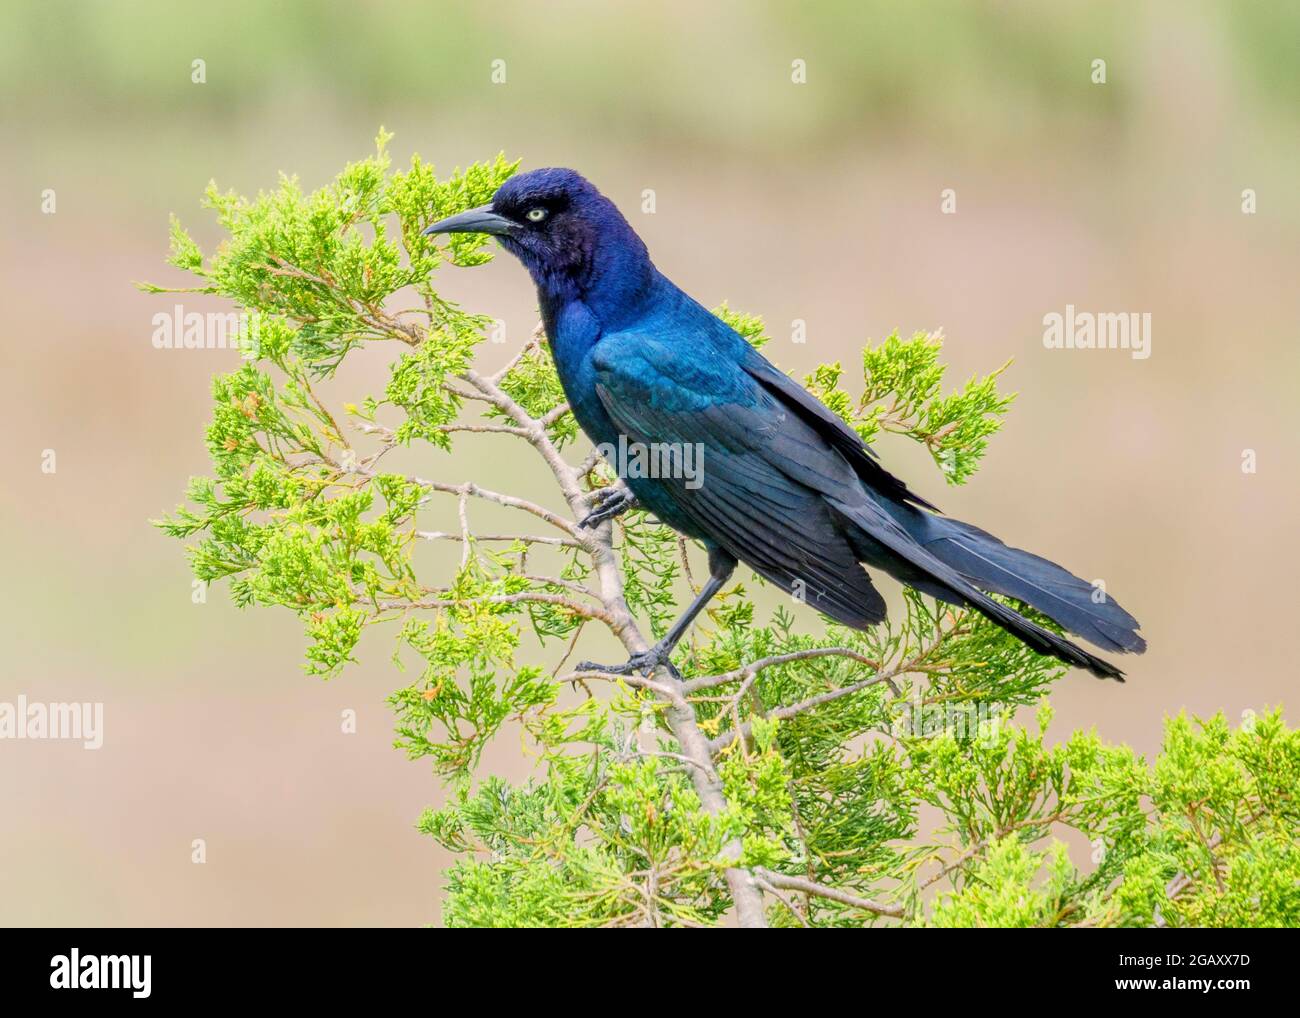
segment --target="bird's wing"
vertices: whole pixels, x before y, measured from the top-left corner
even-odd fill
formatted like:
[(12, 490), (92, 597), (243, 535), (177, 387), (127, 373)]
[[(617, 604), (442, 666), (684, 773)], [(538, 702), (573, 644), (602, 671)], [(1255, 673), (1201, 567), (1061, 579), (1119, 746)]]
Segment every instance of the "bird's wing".
[(875, 454), (862, 438), (839, 417), (796, 381), (777, 368), (746, 343), (747, 351), (741, 358), (741, 367), (765, 389), (844, 455), (860, 478), (875, 492), (902, 501), (907, 501), (937, 511), (934, 505), (910, 490), (902, 480), (892, 475), (880, 465)]
[[(859, 628), (884, 619), (885, 603), (858, 562), (839, 517), (827, 504), (821, 492), (857, 480), (842, 456), (725, 355), (707, 343), (664, 342), (643, 334), (619, 333), (603, 338), (592, 351), (597, 394), (614, 424), (629, 441), (652, 447), (677, 468), (657, 481), (685, 517), (725, 551), (834, 619)], [(686, 477), (686, 446), (690, 446), (699, 475)]]

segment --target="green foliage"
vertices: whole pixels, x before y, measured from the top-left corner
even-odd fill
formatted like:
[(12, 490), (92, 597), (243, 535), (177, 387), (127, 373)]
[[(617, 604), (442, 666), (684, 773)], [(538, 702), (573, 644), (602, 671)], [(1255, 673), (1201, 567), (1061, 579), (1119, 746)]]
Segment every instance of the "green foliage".
[[(502, 380), (502, 389), (534, 418), (541, 419), (567, 402), (548, 351), (539, 344), (531, 342), (523, 355)], [(548, 427), (548, 433), (558, 448), (562, 448), (578, 436), (578, 426), (572, 415), (566, 412), (559, 415)], [(491, 418), (504, 421), (504, 414), (493, 406), (487, 414)]]
[[(440, 181), (417, 156), (407, 172), (389, 173), (388, 135), (380, 130), (375, 155), (349, 165), (331, 184), (307, 195), (294, 178), (282, 177), (278, 189), (249, 200), (210, 185), (204, 201), (230, 236), (208, 257), (173, 218), (170, 263), (199, 277), (198, 291), (228, 297), (256, 323), (251, 362), (213, 381), (214, 413), (206, 436), (215, 476), (190, 481), (189, 502), (159, 526), (176, 537), (203, 536), (189, 551), (198, 579), (228, 579), (237, 604), (282, 604), (302, 616), (309, 640), (308, 671), (334, 675), (349, 660), (365, 626), (394, 616), (384, 605), (429, 593), (418, 586), (409, 560), (416, 506), (427, 493), (418, 482), (372, 468), (388, 447), (418, 437), (447, 449), (449, 427), (461, 405), (445, 384), (468, 365), (486, 319), (461, 311), (434, 291), (430, 277), (444, 259), (466, 266), (486, 261), (481, 237), (458, 237), (448, 249), (438, 249), (418, 232), (430, 222), (469, 203), (484, 203), (516, 167), (501, 157)], [(404, 415), (378, 452), (363, 456), (312, 387), (318, 377), (331, 374), (349, 351), (368, 342), (397, 342), (407, 348), (394, 365), (384, 396), (349, 408), (362, 426), (372, 426), (379, 410), (393, 407)], [(421, 303), (411, 316), (390, 312), (389, 299), (410, 287)]]
[(841, 386), (842, 368), (838, 363), (821, 365), (805, 379), (805, 385), (860, 434), (865, 442), (873, 442), (882, 431), (904, 435), (926, 446), (950, 484), (962, 484), (974, 473), (987, 446), (987, 438), (996, 432), (1015, 395), (1000, 395), (996, 381), (1010, 362), (985, 377), (969, 380), (961, 390), (943, 396), (941, 388), (946, 368), (938, 361), (943, 336), (917, 332), (907, 341), (893, 333), (877, 347), (868, 346), (863, 353), (864, 392), (855, 402)]
[(760, 317), (732, 310), (726, 302), (714, 309), (714, 313), (729, 326), (742, 336), (756, 348), (761, 348), (769, 342), (771, 338), (766, 335), (764, 322)]
[[(393, 173), (382, 132), (375, 153), (310, 194), (290, 178), (252, 200), (209, 188), (207, 203), (230, 236), (209, 256), (173, 221), (170, 262), (251, 316), (247, 361), (212, 384), (211, 476), (191, 479), (185, 503), (157, 526), (188, 544), (195, 576), (227, 583), (236, 604), (288, 607), (305, 625), (307, 671), (329, 677), (370, 652), (379, 627), (396, 640), (393, 661), (411, 680), (388, 698), (396, 717), (396, 746), (449, 781), (449, 801), (421, 816), (417, 827), (454, 853), (443, 919), (454, 926), (718, 925), (736, 909), (728, 869), (752, 870), (772, 926), (936, 925), (941, 926), (1295, 925), (1300, 922), (1300, 737), (1271, 712), (1232, 728), (1224, 719), (1171, 718), (1154, 765), (1088, 731), (1049, 741), (1047, 695), (1065, 671), (982, 618), (907, 592), (902, 616), (864, 633), (824, 625), (804, 610), (761, 613), (741, 581), (722, 593), (675, 657), (684, 680), (628, 678), (592, 690), (599, 675), (561, 671), (589, 628), (660, 635), (689, 594), (691, 553), (677, 536), (637, 509), (595, 532), (575, 528), (592, 492), (616, 479), (596, 460), (565, 461), (580, 440), (543, 337), (532, 339), (505, 369), (488, 379), (470, 369), (489, 320), (451, 305), (433, 287), (444, 262), (471, 268), (490, 257), (477, 237), (455, 237), (439, 248), (418, 233), (429, 221), (484, 202), (516, 166), (500, 158), (440, 180), (420, 159)], [(849, 396), (838, 364), (819, 367), (807, 385), (869, 441), (900, 435), (925, 445), (951, 484), (971, 476), (1012, 399), (997, 390), (998, 371), (945, 395), (937, 334), (866, 347), (862, 396)], [(531, 447), (555, 473), (567, 511), (547, 492), (487, 492), (470, 479), (438, 480), (381, 469), (382, 458), (406, 444), (446, 451), (461, 440)], [(316, 389), (358, 346), (398, 343), (383, 392), (333, 411)], [(484, 750), (496, 739), (518, 739), (535, 761), (534, 775), (519, 785), (477, 774)], [(487, 533), (476, 524), (485, 501), (530, 521), (513, 534)], [(417, 550), (428, 539), (461, 557), (433, 583)], [(721, 307), (716, 313), (757, 346), (767, 341), (762, 320)], [(1037, 706), (1036, 725), (1017, 719)]]
[[(1167, 721), (1163, 750), (1151, 769), (1126, 748), (1105, 746), (1094, 733), (1075, 733), (1065, 744), (1046, 748), (1042, 737), (1017, 728), (974, 743), (945, 736), (910, 754), (913, 782), (922, 800), (941, 808), (958, 847), (981, 846), (953, 891), (940, 896), (929, 921), (937, 925), (988, 926), (1131, 925), (1208, 926), (1294, 926), (1300, 917), (1300, 852), (1297, 848), (1296, 776), (1300, 758), (1300, 733), (1288, 731), (1276, 711), (1232, 729), (1220, 714), (1200, 724), (1180, 715)], [(1075, 830), (1090, 841), (1092, 868), (1083, 873), (1072, 864), (1064, 843), (1048, 836), (1052, 826)]]

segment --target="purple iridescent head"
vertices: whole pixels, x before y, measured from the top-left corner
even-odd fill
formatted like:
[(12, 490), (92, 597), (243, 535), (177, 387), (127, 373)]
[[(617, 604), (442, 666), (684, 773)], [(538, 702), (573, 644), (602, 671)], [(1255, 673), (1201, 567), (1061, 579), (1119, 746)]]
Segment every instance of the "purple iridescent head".
[(516, 175), (501, 185), (489, 204), (436, 222), (424, 230), (425, 234), (480, 233), (493, 235), (528, 268), (539, 288), (549, 294), (581, 293), (616, 267), (626, 272), (640, 263), (649, 264), (644, 245), (615, 206), (579, 173), (565, 168), (543, 168)]

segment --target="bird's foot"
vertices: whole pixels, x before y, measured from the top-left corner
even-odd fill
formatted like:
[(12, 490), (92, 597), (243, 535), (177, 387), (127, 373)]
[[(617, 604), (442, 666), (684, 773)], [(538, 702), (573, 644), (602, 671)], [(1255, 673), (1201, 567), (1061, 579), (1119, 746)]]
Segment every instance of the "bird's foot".
[(595, 671), (609, 674), (624, 675), (639, 674), (650, 678), (657, 667), (664, 666), (674, 678), (680, 681), (682, 677), (670, 659), (672, 648), (660, 642), (646, 651), (632, 655), (626, 662), (620, 665), (604, 665), (585, 661), (578, 664), (575, 669), (580, 672)]
[(581, 529), (594, 529), (606, 520), (614, 518), (637, 506), (639, 502), (635, 495), (628, 489), (618, 484), (595, 491), (590, 500), (595, 509), (576, 524)]

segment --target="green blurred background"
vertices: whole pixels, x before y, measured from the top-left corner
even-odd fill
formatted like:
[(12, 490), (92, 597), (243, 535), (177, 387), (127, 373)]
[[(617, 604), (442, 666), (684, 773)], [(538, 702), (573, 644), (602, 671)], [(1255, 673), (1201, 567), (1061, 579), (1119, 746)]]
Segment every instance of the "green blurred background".
[[(235, 365), (233, 352), (153, 350), (151, 316), (173, 302), (134, 291), (131, 281), (183, 282), (162, 263), (171, 211), (209, 248), (220, 236), (197, 200), (209, 179), (247, 193), (294, 172), (312, 188), (368, 150), (380, 123), (395, 131), (398, 162), (415, 150), (444, 169), (505, 151), (529, 166), (568, 164), (591, 176), (627, 212), (661, 268), (700, 299), (765, 315), (775, 339), (767, 352), (789, 370), (840, 358), (852, 367), (866, 338), (943, 327), (953, 381), (1016, 358), (1007, 382), (1022, 395), (972, 484), (949, 491), (917, 450), (885, 441), (882, 455), (948, 511), (1098, 579), (1142, 620), (1152, 648), (1121, 687), (1074, 674), (1057, 686), (1055, 733), (1095, 724), (1105, 737), (1154, 752), (1165, 713), (1293, 707), (1299, 469), (1297, 281), (1299, 274), (1300, 6), (1292, 2), (890, 3), (92, 3), (8, 1), (0, 12), (0, 90), (5, 140), (0, 186), (6, 429), (0, 700), (105, 702), (106, 745), (95, 753), (61, 742), (0, 742), (0, 922), (7, 924), (415, 924), (437, 921), (442, 857), (411, 825), (442, 794), (426, 768), (394, 751), (385, 694), (402, 683), (382, 638), (362, 645), (362, 663), (328, 684), (301, 675), (301, 628), (287, 613), (233, 610), (220, 587), (195, 606), (182, 550), (145, 523), (176, 503), (190, 474), (204, 472), (209, 376)], [(1042, 316), (1069, 302), (1084, 310), (1151, 312), (1153, 356), (1043, 349)], [(442, 289), (525, 337), (537, 317), (531, 289), (518, 265), (501, 258), (483, 270), (443, 272)], [(421, 472), (546, 493), (544, 477), (516, 449), (488, 443), (419, 459)], [(352, 399), (382, 386), (383, 360), (368, 359), (337, 390)], [(519, 778), (532, 764), (508, 736), (486, 768)], [(358, 711), (358, 733), (340, 733), (340, 711)], [(942, 189), (956, 190), (957, 215), (940, 214)], [(788, 341), (792, 319), (807, 321), (807, 344)], [(42, 449), (57, 451), (57, 474), (40, 472)], [(1244, 188), (1257, 191), (1258, 214), (1241, 214)], [(1092, 84), (1091, 61), (1107, 60), (1107, 84)], [(643, 188), (655, 189), (656, 214), (639, 213)], [(194, 838), (206, 839), (207, 863), (190, 863)], [(1258, 473), (1241, 472), (1244, 449), (1257, 451)], [(41, 214), (43, 190), (57, 192), (57, 213)], [(192, 60), (206, 61), (206, 84), (191, 83)], [(793, 60), (806, 61), (807, 84), (791, 83)], [(506, 83), (491, 82), (494, 60), (505, 60)], [(484, 347), (488, 368), (507, 350)]]

